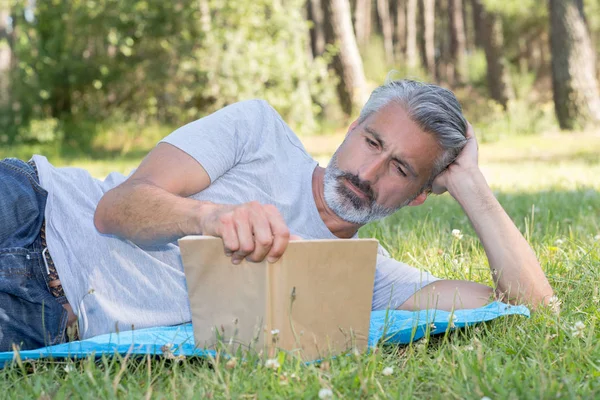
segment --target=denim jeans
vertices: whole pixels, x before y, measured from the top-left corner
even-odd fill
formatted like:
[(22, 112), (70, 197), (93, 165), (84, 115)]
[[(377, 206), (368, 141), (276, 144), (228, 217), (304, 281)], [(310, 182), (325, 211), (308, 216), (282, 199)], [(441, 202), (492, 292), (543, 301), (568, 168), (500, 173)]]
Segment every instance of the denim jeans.
[(0, 160), (0, 352), (12, 350), (14, 345), (23, 350), (33, 349), (66, 341), (67, 312), (62, 305), (67, 299), (52, 297), (48, 285), (49, 279), (43, 255), (40, 232), (44, 218), (47, 193), (39, 184), (35, 171), (29, 164), (17, 159), (9, 158)]

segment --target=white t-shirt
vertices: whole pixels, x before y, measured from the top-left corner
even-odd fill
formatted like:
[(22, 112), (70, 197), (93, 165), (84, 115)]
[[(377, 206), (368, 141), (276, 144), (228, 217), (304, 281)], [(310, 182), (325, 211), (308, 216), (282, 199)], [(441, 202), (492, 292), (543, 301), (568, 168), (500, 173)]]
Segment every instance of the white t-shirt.
[[(34, 160), (39, 171), (41, 185), (49, 192), (45, 214), (48, 246), (67, 298), (79, 318), (80, 331), (83, 338), (116, 331), (178, 324), (191, 321), (185, 279), (178, 246), (174, 243), (156, 247), (142, 248), (129, 241), (110, 235), (102, 235), (94, 228), (93, 217), (97, 204), (104, 193), (125, 181), (127, 177), (113, 172), (104, 181), (95, 179), (83, 169), (67, 167), (57, 168), (51, 165), (45, 157), (35, 155)], [(251, 100), (234, 104), (178, 129), (162, 140), (181, 149), (197, 160), (207, 172), (211, 180), (210, 186), (190, 198), (224, 204), (238, 204), (251, 201), (272, 204), (278, 208), (292, 233), (307, 239), (335, 238), (319, 216), (312, 192), (312, 174), (318, 164), (306, 151), (300, 141), (275, 110), (262, 100)], [(417, 290), (437, 278), (394, 260), (380, 246), (373, 300), (373, 309), (399, 306)]]

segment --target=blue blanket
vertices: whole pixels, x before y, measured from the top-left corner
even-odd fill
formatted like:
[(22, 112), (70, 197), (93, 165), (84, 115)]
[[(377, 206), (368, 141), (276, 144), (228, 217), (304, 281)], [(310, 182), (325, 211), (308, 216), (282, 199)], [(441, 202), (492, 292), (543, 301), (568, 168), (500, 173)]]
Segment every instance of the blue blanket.
[[(194, 343), (192, 325), (188, 323), (183, 325), (159, 327), (102, 335), (87, 339), (33, 350), (19, 352), (21, 359), (58, 358), (84, 358), (90, 355), (137, 354), (163, 355), (166, 350), (173, 355), (194, 356), (205, 356), (212, 353), (208, 350), (197, 349)], [(428, 330), (432, 335), (446, 332), (448, 328), (453, 329), (472, 325), (506, 315), (523, 315), (529, 317), (529, 310), (523, 306), (510, 306), (496, 301), (482, 308), (455, 311), (451, 313), (438, 310), (427, 310), (415, 312), (392, 310), (394, 311), (372, 311), (369, 338), (369, 346), (373, 346), (382, 341), (389, 343), (406, 344), (423, 337)], [(0, 369), (8, 361), (13, 360), (16, 355), (12, 352), (0, 352)]]

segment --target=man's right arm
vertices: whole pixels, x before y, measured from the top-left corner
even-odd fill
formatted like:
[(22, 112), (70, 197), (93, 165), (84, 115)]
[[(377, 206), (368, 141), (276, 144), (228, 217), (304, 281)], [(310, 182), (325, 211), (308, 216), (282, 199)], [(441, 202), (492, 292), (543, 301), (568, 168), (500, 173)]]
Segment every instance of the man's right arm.
[(247, 257), (250, 261), (260, 261), (266, 257), (272, 262), (283, 254), (289, 240), (289, 231), (283, 219), (274, 206), (259, 204), (255, 202), (232, 206), (198, 201), (187, 197), (206, 189), (210, 184), (210, 177), (201, 164), (185, 152), (170, 144), (160, 143), (150, 152), (137, 169), (125, 182), (109, 191), (100, 200), (94, 216), (94, 224), (100, 233), (114, 235), (131, 241), (141, 246), (158, 245), (171, 242), (186, 235), (197, 234), (213, 235), (223, 238), (226, 253), (232, 256), (232, 261), (236, 263)]

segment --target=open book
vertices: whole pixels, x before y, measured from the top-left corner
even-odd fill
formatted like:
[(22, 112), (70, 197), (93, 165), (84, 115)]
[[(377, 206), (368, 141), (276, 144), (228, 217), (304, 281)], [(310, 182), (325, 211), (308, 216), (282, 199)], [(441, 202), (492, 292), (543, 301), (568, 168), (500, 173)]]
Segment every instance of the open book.
[(196, 347), (213, 349), (219, 340), (249, 346), (257, 351), (268, 351), (272, 356), (279, 348), (297, 354), (306, 361), (340, 353), (347, 349), (362, 350), (367, 347), (378, 243), (375, 239), (308, 240), (291, 241), (282, 258), (275, 263), (265, 261), (258, 263), (245, 261), (235, 266), (225, 254), (222, 239), (208, 236), (188, 236), (179, 240), (187, 283)]

